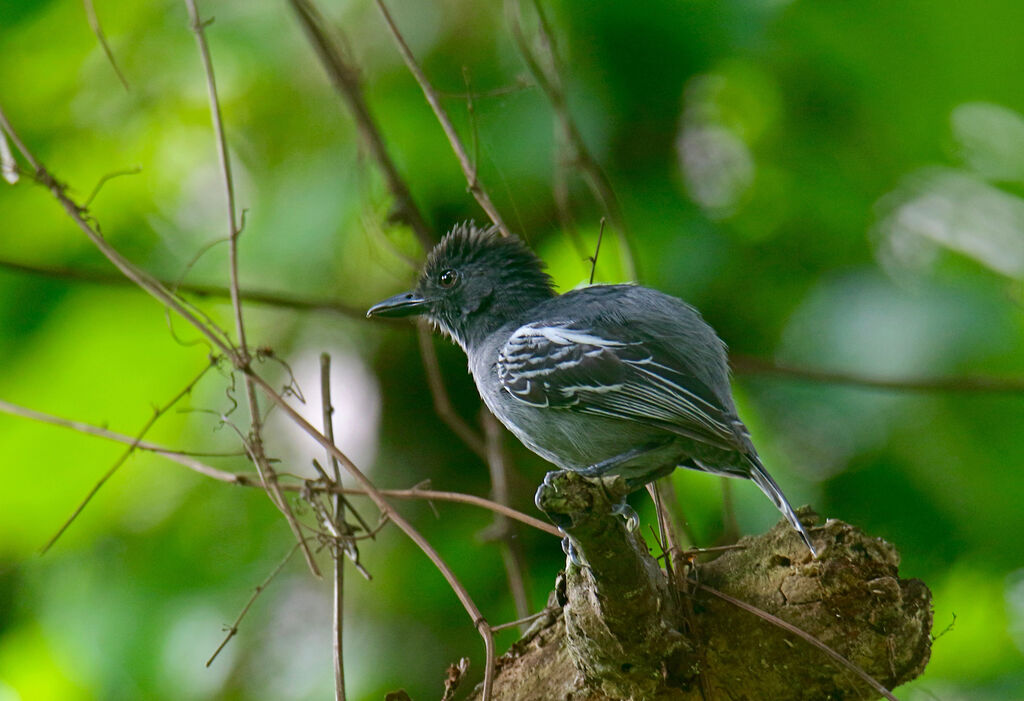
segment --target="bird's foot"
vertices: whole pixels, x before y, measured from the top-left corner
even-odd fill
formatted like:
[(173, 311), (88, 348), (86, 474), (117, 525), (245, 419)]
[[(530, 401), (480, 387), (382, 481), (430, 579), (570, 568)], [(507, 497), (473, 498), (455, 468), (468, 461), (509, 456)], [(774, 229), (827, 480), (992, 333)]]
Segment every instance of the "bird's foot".
[(566, 535), (561, 539), (561, 544), (563, 551), (566, 555), (570, 563), (575, 566), (581, 568), (585, 567), (585, 564), (580, 556), (578, 551), (574, 545), (570, 536)]
[(631, 533), (635, 532), (639, 525), (639, 517), (635, 510), (631, 507), (625, 499), (612, 507), (612, 513), (619, 516), (623, 517), (627, 531)]
[(535, 497), (535, 504), (557, 527), (563, 531), (573, 526), (573, 520), (570, 515), (559, 510), (562, 505), (559, 498), (559, 487), (557, 483), (566, 473), (563, 469), (546, 473), (543, 482), (538, 488)]

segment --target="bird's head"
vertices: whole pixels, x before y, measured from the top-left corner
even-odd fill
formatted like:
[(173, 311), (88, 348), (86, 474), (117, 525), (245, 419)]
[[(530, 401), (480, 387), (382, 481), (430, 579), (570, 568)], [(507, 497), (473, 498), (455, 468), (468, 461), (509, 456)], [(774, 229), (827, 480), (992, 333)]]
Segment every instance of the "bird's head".
[(515, 236), (502, 237), (496, 228), (480, 229), (470, 222), (458, 225), (430, 252), (415, 289), (392, 297), (371, 307), (367, 313), (367, 317), (425, 316), (465, 348), (483, 339), (492, 331), (510, 321), (537, 303), (554, 295), (551, 278), (543, 269), (543, 262)]

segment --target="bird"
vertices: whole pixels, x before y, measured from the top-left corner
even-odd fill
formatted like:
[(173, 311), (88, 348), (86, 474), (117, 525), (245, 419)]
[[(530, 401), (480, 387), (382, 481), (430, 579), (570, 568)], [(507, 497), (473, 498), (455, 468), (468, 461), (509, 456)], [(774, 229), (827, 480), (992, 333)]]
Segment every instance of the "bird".
[(732, 396), (726, 346), (695, 308), (675, 297), (637, 284), (594, 284), (558, 294), (542, 260), (516, 236), (468, 222), (455, 225), (429, 253), (415, 288), (377, 303), (368, 310), (367, 317), (423, 316), (464, 350), (477, 390), (490, 412), (529, 449), (560, 469), (577, 472), (587, 477), (622, 476), (631, 492), (681, 467), (728, 477), (751, 479), (777, 507), (817, 558), (812, 540), (778, 484), (766, 470), (738, 413)]

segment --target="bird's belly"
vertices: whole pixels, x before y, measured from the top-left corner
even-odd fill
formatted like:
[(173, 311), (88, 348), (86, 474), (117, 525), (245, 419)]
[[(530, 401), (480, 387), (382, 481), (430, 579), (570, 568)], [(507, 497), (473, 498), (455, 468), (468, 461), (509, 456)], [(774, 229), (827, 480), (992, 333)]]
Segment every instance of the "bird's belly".
[(628, 476), (676, 465), (687, 457), (687, 451), (674, 435), (663, 430), (634, 422), (584, 414), (570, 409), (535, 407), (512, 398), (491, 395), (484, 400), (491, 411), (526, 447), (560, 468), (572, 470), (582, 470), (640, 448), (657, 444), (659, 447), (612, 472)]

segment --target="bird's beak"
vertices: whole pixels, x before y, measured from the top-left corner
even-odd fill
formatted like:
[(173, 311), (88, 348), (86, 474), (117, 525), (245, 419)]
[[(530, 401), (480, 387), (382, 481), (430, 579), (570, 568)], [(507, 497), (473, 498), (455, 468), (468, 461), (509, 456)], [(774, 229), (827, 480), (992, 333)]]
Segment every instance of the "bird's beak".
[(425, 312), (427, 308), (427, 300), (415, 293), (410, 291), (393, 296), (374, 305), (367, 311), (367, 317), (403, 317), (416, 315)]

